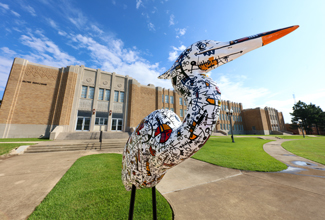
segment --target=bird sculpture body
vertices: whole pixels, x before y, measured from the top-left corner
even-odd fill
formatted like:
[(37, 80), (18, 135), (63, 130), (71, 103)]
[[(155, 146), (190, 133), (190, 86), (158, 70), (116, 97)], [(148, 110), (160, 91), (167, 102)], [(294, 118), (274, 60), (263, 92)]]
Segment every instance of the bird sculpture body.
[(276, 40), (297, 29), (300, 26), (292, 26), (286, 28), (280, 29), (243, 38), (228, 42), (221, 42), (210, 40), (199, 41), (186, 48), (180, 55), (170, 69), (159, 77), (162, 79), (171, 79), (173, 87), (177, 93), (181, 95), (186, 100), (187, 106), (187, 110), (182, 123), (180, 119), (173, 111), (164, 109), (154, 111), (142, 120), (128, 140), (123, 151), (123, 157), (122, 180), (126, 190), (131, 190), (133, 184), (136, 188), (153, 187), (158, 184), (165, 174), (167, 170), (190, 157), (200, 149), (208, 140), (219, 117), (221, 93), (217, 85), (206, 73), (224, 64), (229, 62), (250, 51), (258, 48)]

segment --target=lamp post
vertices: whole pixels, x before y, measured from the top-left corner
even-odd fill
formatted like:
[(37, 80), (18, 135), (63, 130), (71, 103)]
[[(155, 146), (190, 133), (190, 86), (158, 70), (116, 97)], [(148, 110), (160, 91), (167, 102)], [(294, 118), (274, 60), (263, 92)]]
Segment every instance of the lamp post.
[(298, 124), (300, 124), (302, 133), (303, 134), (303, 138), (305, 138), (304, 132), (302, 124), (302, 120), (300, 119), (298, 119)]
[(231, 136), (233, 144), (235, 141), (234, 140), (232, 126), (232, 119), (233, 111), (231, 108), (230, 112), (228, 108), (227, 107), (226, 112), (227, 116), (230, 117), (230, 124)]

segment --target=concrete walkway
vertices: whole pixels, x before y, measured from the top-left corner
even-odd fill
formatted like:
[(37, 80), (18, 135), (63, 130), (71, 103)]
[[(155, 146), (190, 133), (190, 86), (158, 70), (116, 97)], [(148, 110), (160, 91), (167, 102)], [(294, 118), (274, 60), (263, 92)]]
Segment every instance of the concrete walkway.
[[(266, 219), (324, 219), (325, 213), (325, 172), (322, 165), (307, 167), (297, 165), (291, 162), (305, 159), (294, 156), (287, 156), (283, 154), (291, 154), (283, 149), (280, 145), (284, 139), (264, 144), (264, 151), (293, 167), (302, 169), (292, 172), (267, 173), (242, 171), (220, 167), (192, 159), (188, 159), (183, 163), (171, 169), (156, 188), (162, 193), (172, 206), (176, 220), (187, 219)], [(0, 219), (26, 219), (57, 183), (64, 174), (79, 157), (91, 154), (105, 153), (105, 151), (82, 151), (26, 154), (0, 159)]]

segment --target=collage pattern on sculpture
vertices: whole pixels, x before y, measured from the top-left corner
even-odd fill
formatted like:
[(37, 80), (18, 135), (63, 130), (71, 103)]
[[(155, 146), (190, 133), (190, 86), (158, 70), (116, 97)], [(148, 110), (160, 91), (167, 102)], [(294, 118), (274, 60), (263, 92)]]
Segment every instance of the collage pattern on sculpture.
[(126, 189), (130, 190), (133, 184), (138, 188), (148, 187), (152, 187), (158, 184), (168, 169), (180, 163), (191, 156), (201, 148), (209, 138), (219, 116), (220, 108), (220, 91), (213, 80), (204, 74), (243, 55), (248, 52), (268, 44), (297, 29), (299, 25), (289, 27), (250, 36), (227, 42), (221, 42), (210, 40), (199, 41), (186, 48), (179, 56), (171, 68), (159, 77), (161, 79), (171, 79), (174, 90), (184, 98), (188, 104), (187, 112), (182, 123), (174, 112), (167, 110), (157, 110), (148, 115), (138, 126), (129, 139), (125, 147), (123, 154), (123, 160), (122, 179)]
[[(173, 111), (164, 109), (156, 110), (143, 119), (132, 134), (127, 142), (123, 152), (123, 162), (122, 179), (126, 189), (130, 191), (133, 184), (138, 188), (148, 187), (152, 187), (158, 184), (168, 169), (180, 163), (190, 157), (202, 147), (209, 138), (218, 118), (220, 101), (220, 92), (214, 81), (209, 77), (204, 74), (213, 68), (214, 63), (209, 61), (209, 59), (202, 59), (194, 69), (193, 60), (190, 56), (190, 52), (197, 52), (202, 48), (209, 44), (206, 40), (192, 45), (181, 54), (176, 62), (173, 75), (172, 82), (174, 89), (182, 96), (186, 99), (188, 108), (183, 123), (180, 119)], [(191, 56), (199, 57), (199, 55), (195, 55), (191, 53)]]

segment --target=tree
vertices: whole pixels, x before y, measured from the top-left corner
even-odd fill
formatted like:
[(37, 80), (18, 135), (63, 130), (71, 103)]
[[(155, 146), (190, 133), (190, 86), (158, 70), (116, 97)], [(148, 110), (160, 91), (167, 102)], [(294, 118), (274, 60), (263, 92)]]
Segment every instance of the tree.
[(317, 132), (318, 135), (321, 128), (323, 130), (325, 127), (325, 114), (320, 107), (315, 105), (311, 103), (308, 105), (305, 103), (299, 100), (293, 107), (293, 113), (289, 113), (294, 117), (291, 120), (293, 124), (292, 128), (296, 128), (298, 127), (297, 122), (300, 118), (302, 121), (302, 125), (306, 132), (309, 133), (312, 131), (312, 126), (315, 125)]

